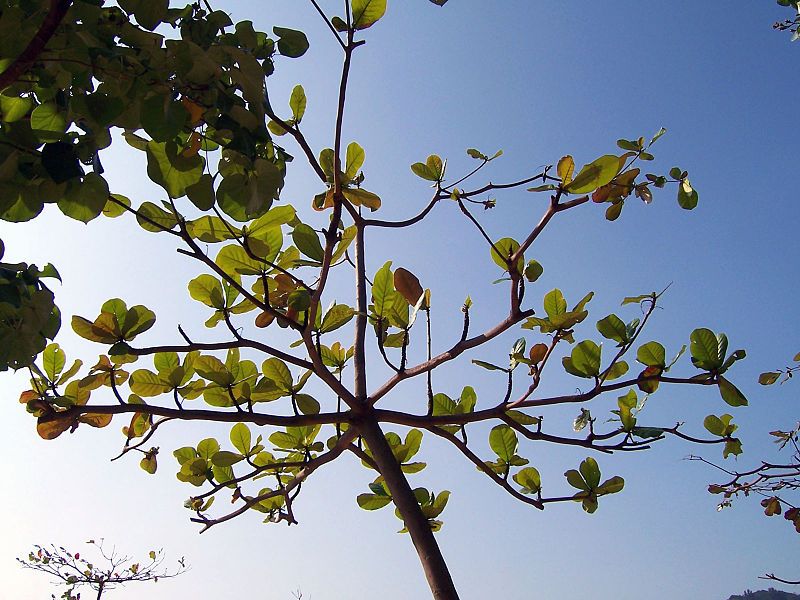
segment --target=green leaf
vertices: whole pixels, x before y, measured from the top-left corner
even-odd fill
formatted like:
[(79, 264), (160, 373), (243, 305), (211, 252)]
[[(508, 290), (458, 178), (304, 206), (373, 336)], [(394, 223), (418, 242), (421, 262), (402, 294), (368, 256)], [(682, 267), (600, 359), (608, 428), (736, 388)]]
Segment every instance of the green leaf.
[(249, 427), (244, 423), (237, 423), (232, 428), (230, 432), (230, 439), (233, 445), (241, 454), (246, 455), (250, 452), (251, 446), (251, 433)]
[(225, 301), (223, 289), (221, 283), (213, 276), (207, 274), (203, 274), (189, 282), (188, 289), (191, 297), (196, 300), (210, 307), (220, 310), (225, 308)]
[(225, 222), (221, 219), (215, 216), (204, 216), (186, 223), (187, 231), (192, 238), (209, 243), (214, 243), (231, 239), (241, 233), (235, 226), (226, 227)]
[(166, 211), (153, 203), (149, 202), (144, 202), (137, 211), (137, 221), (142, 228), (148, 231), (157, 233), (166, 230), (171, 230), (177, 225), (178, 221), (174, 214)]
[(324, 250), (322, 246), (317, 233), (308, 225), (301, 223), (294, 228), (291, 235), (294, 243), (298, 249), (306, 256), (318, 262), (322, 262), (324, 255)]
[(274, 230), (275, 227), (292, 222), (296, 216), (296, 212), (293, 206), (286, 205), (274, 206), (265, 213), (253, 221), (248, 226), (248, 235), (255, 236), (261, 237), (264, 232)]
[(154, 355), (153, 359), (154, 365), (159, 373), (168, 372), (178, 367), (180, 364), (179, 358), (176, 352), (159, 352)]
[(352, 20), (352, 25), (355, 30), (362, 30), (370, 27), (384, 15), (387, 7), (387, 0), (351, 0)]
[(721, 376), (719, 376), (718, 385), (722, 399), (728, 404), (735, 407), (748, 405), (748, 402), (746, 398), (736, 386), (728, 380)]
[(145, 471), (150, 474), (155, 474), (157, 467), (157, 460), (155, 452), (147, 452), (144, 457), (140, 461), (140, 467)]
[(354, 309), (344, 304), (334, 304), (323, 317), (320, 329), (320, 333), (328, 333), (335, 330), (349, 322), (355, 314)]
[(155, 142), (172, 142), (183, 129), (185, 124), (189, 118), (189, 114), (181, 102), (173, 99), (171, 94), (155, 94), (142, 101), (140, 111), (142, 125), (145, 130)]
[(545, 184), (543, 185), (536, 186), (528, 188), (527, 187), (527, 191), (535, 193), (539, 192), (550, 191), (557, 189), (557, 186), (553, 184)]
[[(494, 242), (494, 246), (490, 251), (492, 260), (505, 271), (509, 270), (508, 259), (519, 249), (520, 244), (512, 238), (507, 237)], [(520, 255), (516, 265), (517, 270), (521, 273), (524, 260)]]
[(506, 415), (517, 423), (524, 425), (537, 425), (541, 423), (541, 418), (532, 416), (517, 410), (506, 410)]
[(64, 197), (57, 201), (58, 207), (65, 215), (82, 222), (87, 223), (100, 215), (105, 207), (109, 197), (109, 191), (108, 184), (102, 176), (93, 172), (87, 174), (82, 181), (75, 180), (71, 181)]
[(6, 123), (10, 123), (18, 121), (24, 117), (33, 106), (33, 100), (25, 96), (11, 96), (0, 95), (0, 120)]
[(585, 340), (576, 345), (571, 354), (572, 367), (587, 377), (591, 377), (599, 375), (602, 348), (590, 340)]
[(51, 382), (56, 382), (66, 363), (66, 354), (57, 343), (51, 343), (46, 346), (42, 354), (43, 367), (46, 375)]
[(286, 364), (279, 359), (274, 357), (265, 360), (262, 364), (262, 372), (264, 376), (273, 381), (280, 390), (288, 392), (292, 389), (293, 381), (291, 373)]
[(665, 430), (658, 428), (634, 427), (631, 432), (635, 436), (645, 439), (657, 438), (663, 436)]
[(265, 269), (265, 265), (259, 261), (252, 258), (239, 244), (232, 244), (223, 247), (217, 255), (215, 261), (218, 266), (230, 274), (251, 275), (258, 275)]
[(534, 259), (530, 259), (527, 264), (524, 271), (524, 275), (529, 282), (536, 282), (543, 273), (543, 268), (541, 264)]
[(149, 141), (146, 146), (147, 162), (147, 174), (152, 181), (164, 188), (170, 197), (174, 199), (185, 196), (187, 187), (198, 183), (203, 173), (204, 161), (200, 154), (188, 157), (181, 155), (177, 146), (173, 141), (164, 143), (153, 141)]
[(706, 430), (712, 434), (721, 437), (725, 435), (726, 424), (718, 417), (714, 415), (708, 415), (704, 420), (703, 424)]
[(273, 31), (279, 39), (277, 44), (278, 50), (284, 57), (297, 58), (303, 55), (308, 50), (309, 44), (306, 36), (302, 31), (279, 27), (273, 27)]
[(620, 167), (620, 158), (614, 155), (605, 155), (584, 166), (577, 175), (568, 185), (564, 186), (565, 191), (574, 194), (585, 194), (591, 192), (600, 187), (609, 183), (618, 174)]
[(67, 129), (67, 121), (66, 114), (60, 110), (56, 104), (51, 102), (46, 102), (33, 109), (30, 118), (30, 126), (35, 136), (42, 142), (56, 142), (60, 140)]
[(382, 202), (379, 196), (362, 188), (346, 188), (342, 190), (344, 197), (355, 206), (367, 206), (372, 212), (380, 208)]
[(587, 457), (581, 464), (579, 468), (581, 474), (588, 486), (592, 489), (596, 489), (600, 482), (600, 477), (601, 475), (599, 467), (595, 459), (591, 457)]
[(614, 476), (601, 484), (596, 491), (598, 495), (604, 495), (618, 493), (624, 488), (624, 479), (619, 476)]
[(351, 180), (355, 179), (364, 162), (365, 157), (365, 153), (362, 147), (357, 142), (351, 142), (348, 146), (346, 152), (346, 163), (344, 176), (347, 180)]
[(640, 144), (635, 141), (620, 139), (616, 142), (618, 147), (624, 150), (628, 151), (637, 152), (641, 150)]
[(173, 387), (169, 382), (161, 378), (161, 376), (145, 369), (140, 369), (133, 372), (130, 377), (129, 383), (131, 391), (139, 396), (148, 397), (154, 397), (171, 391)]
[(509, 463), (515, 454), (518, 446), (518, 439), (514, 430), (509, 426), (504, 424), (493, 427), (489, 436), (489, 443), (490, 447), (498, 457)]
[(654, 144), (658, 139), (664, 135), (667, 131), (664, 127), (661, 127), (657, 133), (652, 137), (650, 141), (650, 145)]
[(243, 460), (245, 458), (241, 455), (233, 452), (223, 450), (216, 453), (211, 457), (211, 461), (214, 466), (221, 467), (229, 467)]
[(217, 358), (213, 356), (200, 356), (195, 360), (194, 367), (198, 375), (205, 379), (211, 381), (219, 386), (227, 386), (233, 383), (234, 379), (232, 375), (221, 361)]
[(216, 199), (215, 192), (213, 186), (213, 179), (211, 175), (207, 173), (203, 173), (197, 182), (186, 186), (186, 194), (190, 201), (200, 210), (204, 211), (209, 210), (214, 206)]
[(372, 293), (372, 297), (375, 313), (380, 317), (384, 317), (388, 316), (390, 310), (393, 305), (396, 292), (394, 288), (393, 277), (391, 270), (392, 261), (388, 261), (377, 272), (373, 280)]
[(641, 346), (637, 352), (637, 360), (641, 363), (647, 366), (652, 366), (665, 367), (666, 364), (665, 349), (659, 342), (651, 341)]
[(477, 366), (481, 367), (485, 369), (495, 371), (493, 370), (498, 370), (502, 371), (507, 372), (507, 369), (498, 366), (484, 361), (473, 359), (471, 362)]
[(606, 381), (612, 381), (621, 377), (627, 373), (629, 369), (629, 365), (624, 361), (619, 361), (614, 363), (612, 367), (608, 371), (606, 377)]
[(109, 218), (116, 218), (127, 212), (125, 207), (130, 208), (131, 204), (130, 200), (126, 197), (118, 194), (110, 194), (110, 195), (102, 211), (103, 215)]
[(302, 85), (296, 85), (293, 89), (289, 102), (290, 109), (292, 110), (293, 119), (297, 124), (301, 121), (305, 113), (307, 103), (307, 99)]
[(313, 414), (319, 414), (321, 407), (319, 402), (311, 396), (307, 394), (296, 394), (295, 400), (301, 413), (306, 415)]
[(143, 0), (136, 3), (133, 12), (139, 25), (151, 31), (152, 31), (167, 17), (169, 4), (169, 0)]
[(723, 451), (723, 458), (727, 458), (732, 453), (735, 457), (743, 453), (741, 441), (737, 438), (732, 438), (726, 442)]
[(392, 498), (388, 496), (364, 493), (357, 496), (357, 502), (360, 507), (365, 510), (377, 510), (386, 506), (392, 502)]
[(444, 178), (445, 167), (446, 163), (437, 155), (429, 155), (426, 161), (426, 165), (429, 171), (436, 176), (437, 180), (440, 181)]
[(681, 208), (688, 210), (694, 209), (698, 203), (698, 192), (694, 190), (687, 177), (679, 183), (678, 190), (678, 203)]
[(413, 173), (419, 177), (429, 181), (438, 182), (438, 177), (425, 163), (418, 162), (411, 165), (411, 169)]
[(561, 291), (556, 288), (547, 293), (544, 298), (544, 310), (550, 319), (557, 316), (565, 313), (567, 309), (567, 303)]
[(517, 472), (512, 479), (522, 487), (522, 493), (527, 494), (538, 494), (541, 490), (541, 478), (538, 470), (533, 467), (526, 467)]
[(621, 345), (626, 343), (628, 341), (626, 324), (616, 315), (611, 314), (597, 322), (597, 330), (606, 338), (617, 342)]
[(198, 443), (197, 450), (197, 455), (204, 460), (210, 461), (214, 454), (218, 453), (220, 449), (218, 441), (213, 438), (206, 438)]
[(760, 374), (758, 380), (759, 384), (764, 385), (772, 385), (778, 380), (780, 376), (780, 372), (766, 372)]
[(710, 330), (706, 328), (698, 328), (693, 331), (690, 336), (690, 350), (692, 363), (698, 368), (709, 371), (719, 368), (723, 362), (723, 357), (720, 356), (719, 347), (720, 342), (715, 334)]
[(589, 492), (590, 488), (584, 480), (580, 473), (577, 470), (571, 469), (564, 473), (564, 475), (571, 486), (583, 491)]
[(642, 295), (625, 297), (621, 304), (623, 306), (629, 304), (639, 304), (647, 300), (655, 300), (655, 294), (643, 294)]

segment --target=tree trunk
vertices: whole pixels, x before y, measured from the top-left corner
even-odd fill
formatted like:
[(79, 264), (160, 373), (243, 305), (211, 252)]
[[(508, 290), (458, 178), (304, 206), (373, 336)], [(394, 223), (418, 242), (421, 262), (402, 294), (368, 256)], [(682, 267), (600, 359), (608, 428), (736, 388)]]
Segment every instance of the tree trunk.
[(447, 566), (434, 535), (406, 478), (392, 452), (377, 421), (371, 414), (367, 414), (361, 432), (392, 496), (394, 504), (401, 515), (415, 547), (433, 596), (434, 600), (458, 600), (458, 595)]

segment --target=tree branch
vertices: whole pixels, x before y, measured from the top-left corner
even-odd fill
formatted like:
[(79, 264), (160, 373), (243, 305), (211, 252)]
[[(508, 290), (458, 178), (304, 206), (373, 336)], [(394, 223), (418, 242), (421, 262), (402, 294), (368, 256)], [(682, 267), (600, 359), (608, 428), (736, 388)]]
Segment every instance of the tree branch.
[(7, 69), (0, 73), (0, 92), (12, 84), (34, 63), (44, 49), (46, 45), (59, 27), (72, 3), (72, 0), (50, 0), (50, 7), (39, 29), (33, 38), (22, 52)]
[(451, 361), (465, 351), (478, 346), (500, 335), (525, 318), (533, 314), (533, 310), (525, 310), (516, 314), (512, 314), (491, 329), (479, 335), (458, 342), (448, 350), (426, 361), (393, 376), (369, 397), (369, 402), (373, 405), (395, 387), (400, 382), (427, 372), (446, 362)]
[(459, 449), (465, 457), (469, 459), (478, 469), (488, 476), (494, 482), (515, 498), (538, 509), (542, 510), (544, 507), (540, 501), (522, 494), (504, 479), (498, 475), (490, 468), (476, 455), (470, 450), (466, 443), (459, 439), (454, 435), (437, 427), (432, 427), (426, 429), (447, 440)]

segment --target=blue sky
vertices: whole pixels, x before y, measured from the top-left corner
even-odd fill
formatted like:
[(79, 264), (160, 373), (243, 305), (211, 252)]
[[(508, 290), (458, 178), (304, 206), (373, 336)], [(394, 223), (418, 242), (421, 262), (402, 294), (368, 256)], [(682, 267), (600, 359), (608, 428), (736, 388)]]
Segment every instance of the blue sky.
[[(535, 309), (546, 291), (558, 286), (572, 303), (594, 289), (590, 320), (617, 310), (623, 296), (670, 288), (645, 338), (661, 340), (673, 355), (696, 326), (723, 332), (749, 355), (730, 375), (751, 400), (751, 407), (730, 410), (713, 391), (665, 389), (653, 397), (643, 415), (655, 426), (687, 421), (686, 429), (700, 434), (703, 416), (733, 411), (746, 448), (738, 467), (775, 455), (767, 431), (795, 424), (797, 387), (763, 388), (755, 384), (759, 372), (783, 366), (798, 351), (797, 280), (792, 265), (799, 249), (795, 114), (800, 47), (769, 27), (788, 12), (770, 1), (744, 2), (556, 2), (452, 0), (441, 9), (424, 0), (393, 0), (385, 18), (366, 33), (367, 44), (355, 54), (344, 136), (366, 148), (365, 187), (383, 196), (385, 219), (409, 216), (423, 207), (431, 190), (408, 167), (433, 152), (447, 158), (453, 175), (471, 167), (465, 148), (505, 152), (474, 183), (519, 179), (571, 153), (579, 165), (615, 150), (615, 140), (669, 130), (654, 148), (660, 170), (680, 164), (700, 193), (700, 206), (691, 213), (677, 207), (672, 189), (659, 191), (650, 207), (630, 199), (620, 221), (608, 224), (596, 204), (560, 216), (527, 255), (542, 262), (546, 272), (527, 295)], [(123, 550), (140, 554), (159, 546), (172, 556), (185, 555), (194, 568), (180, 579), (118, 591), (112, 597), (285, 600), (299, 587), (305, 600), (357, 599), (379, 595), (386, 600), (428, 597), (415, 553), (390, 511), (360, 512), (354, 499), (372, 478), (350, 457), (316, 475), (303, 490), (298, 527), (266, 526), (248, 515), (199, 536), (181, 503), (192, 491), (175, 480), (171, 449), (226, 431), (180, 425), (162, 434), (159, 473), (148, 477), (132, 459), (108, 463), (122, 443), (117, 420), (109, 427), (42, 442), (16, 399), (25, 377), (2, 375), (0, 388), (8, 406), (0, 423), (0, 452), (5, 458), (0, 578), (9, 597), (32, 600), (54, 591), (44, 577), (24, 572), (12, 562), (34, 543), (58, 542), (79, 549), (85, 539), (104, 537)], [(693, 452), (721, 461), (720, 453), (668, 440), (649, 452), (598, 458), (604, 474), (625, 476), (625, 492), (602, 501), (596, 515), (585, 515), (577, 504), (556, 505), (541, 513), (502, 494), (450, 449), (431, 439), (421, 452), (430, 465), (412, 483), (453, 492), (439, 540), (463, 599), (506, 598), (721, 600), (746, 588), (768, 587), (756, 577), (768, 571), (797, 576), (797, 535), (782, 518), (765, 519), (755, 498), (719, 513), (705, 487), (717, 474), (683, 458)], [(9, 259), (56, 263), (65, 280), (56, 292), (64, 313), (94, 316), (104, 299), (118, 297), (154, 308), (160, 320), (146, 341), (171, 342), (178, 322), (211, 340), (201, 325), (206, 313), (187, 297), (185, 285), (197, 272), (171, 244), (124, 219), (80, 225), (51, 210), (28, 224), (0, 224)], [(461, 330), (459, 305), (471, 294), (475, 330), (492, 323), (507, 294), (485, 247), (453, 206), (443, 205), (421, 226), (409, 232), (371, 235), (367, 240), (371, 273), (389, 259), (412, 270), (434, 294), (434, 346), (445, 347)], [(303, 125), (314, 149), (331, 145), (340, 51), (308, 3), (285, 0), (218, 4), (266, 31), (276, 24), (306, 30), (312, 47), (302, 60), (280, 60), (269, 85), (274, 106), (284, 105), (294, 84), (303, 84), (310, 103)], [(498, 208), (479, 216), (492, 237), (522, 237), (543, 211), (545, 197), (518, 191), (498, 196)], [(113, 190), (140, 201), (159, 198), (136, 169), (142, 158), (123, 147), (104, 158)], [(504, 392), (504, 383), (464, 361), (436, 376), (436, 388), (454, 395), (469, 381), (487, 404)], [(585, 455), (542, 446), (522, 446), (554, 490)], [(291, 169), (282, 199), (306, 210), (318, 187), (298, 157)], [(59, 339), (69, 356), (90, 360), (101, 349), (78, 339), (65, 327)], [(572, 391), (580, 382), (553, 372), (542, 393)], [(469, 358), (501, 359), (516, 334)], [(406, 405), (419, 399), (419, 390), (409, 385), (388, 402)], [(547, 414), (548, 423), (571, 423), (573, 408)], [(335, 285), (346, 298), (351, 283), (348, 276)], [(376, 366), (369, 385), (376, 388), (384, 373)], [(598, 416), (613, 406), (612, 398), (598, 403)], [(694, 373), (684, 357), (682, 373)], [(333, 12), (340, 2), (321, 3)], [(588, 320), (582, 335), (593, 336)]]

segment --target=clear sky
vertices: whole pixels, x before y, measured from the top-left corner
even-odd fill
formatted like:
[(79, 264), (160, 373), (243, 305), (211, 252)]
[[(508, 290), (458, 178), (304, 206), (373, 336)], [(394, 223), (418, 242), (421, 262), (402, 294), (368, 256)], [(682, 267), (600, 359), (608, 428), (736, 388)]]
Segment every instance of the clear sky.
[[(654, 426), (686, 421), (687, 431), (701, 433), (703, 416), (733, 411), (745, 445), (739, 468), (776, 455), (768, 431), (794, 426), (798, 384), (766, 389), (756, 385), (758, 372), (783, 366), (799, 350), (797, 304), (798, 209), (796, 116), (800, 45), (771, 30), (771, 22), (789, 15), (771, 0), (723, 2), (452, 0), (441, 9), (424, 0), (390, 0), (388, 14), (366, 34), (367, 44), (355, 54), (344, 137), (366, 148), (365, 187), (383, 196), (385, 218), (411, 216), (427, 201), (430, 190), (408, 167), (433, 152), (447, 158), (453, 175), (471, 167), (465, 148), (506, 153), (476, 182), (513, 180), (572, 153), (579, 165), (615, 150), (615, 140), (670, 130), (655, 147), (658, 168), (687, 168), (701, 200), (693, 213), (679, 209), (672, 189), (658, 191), (650, 207), (631, 198), (620, 220), (609, 224), (595, 204), (559, 217), (530, 253), (546, 270), (527, 298), (539, 309), (543, 293), (558, 286), (573, 303), (589, 290), (596, 292), (583, 336), (593, 336), (593, 322), (618, 308), (623, 296), (670, 288), (646, 338), (660, 340), (673, 355), (696, 326), (727, 332), (732, 346), (749, 352), (730, 376), (752, 401), (749, 408), (729, 409), (713, 390), (664, 390), (651, 399), (643, 418)], [(6, 406), (0, 426), (4, 494), (0, 494), (0, 597), (39, 600), (54, 591), (45, 577), (22, 571), (13, 561), (33, 544), (55, 542), (80, 550), (85, 539), (104, 537), (123, 551), (144, 554), (153, 546), (187, 559), (193, 570), (176, 580), (135, 586), (110, 594), (110, 598), (287, 600), (300, 588), (304, 600), (410, 599), (429, 594), (412, 547), (390, 510), (368, 513), (357, 508), (355, 498), (373, 478), (351, 457), (317, 473), (304, 488), (296, 527), (265, 525), (249, 514), (199, 536), (182, 503), (195, 489), (176, 481), (172, 449), (214, 434), (223, 439), (227, 431), (182, 424), (162, 433), (159, 472), (148, 477), (130, 457), (110, 463), (123, 442), (120, 419), (103, 431), (83, 429), (48, 443), (37, 438), (33, 421), (15, 401), (26, 378), (4, 373), (0, 387)], [(506, 599), (722, 600), (735, 593), (769, 586), (756, 578), (767, 571), (799, 577), (797, 535), (782, 518), (765, 519), (755, 498), (718, 513), (706, 487), (717, 475), (701, 463), (682, 460), (692, 451), (721, 462), (721, 452), (668, 440), (649, 452), (597, 457), (604, 474), (625, 476), (625, 492), (602, 500), (597, 514), (585, 515), (578, 504), (556, 505), (541, 513), (506, 496), (449, 448), (429, 439), (421, 454), (430, 466), (411, 483), (453, 492), (439, 539), (463, 600)], [(65, 278), (56, 295), (64, 313), (94, 317), (104, 299), (119, 297), (154, 308), (160, 321), (145, 340), (152, 344), (174, 341), (176, 323), (209, 340), (215, 335), (201, 327), (207, 313), (188, 298), (185, 285), (197, 268), (175, 253), (172, 240), (142, 231), (129, 218), (80, 225), (53, 210), (25, 225), (0, 223), (8, 259), (55, 263)], [(491, 323), (508, 292), (490, 283), (498, 273), (481, 241), (453, 206), (442, 205), (426, 223), (412, 231), (368, 237), (370, 273), (389, 259), (412, 270), (434, 294), (434, 347), (445, 348), (460, 331), (460, 304), (471, 293), (475, 328)], [(340, 51), (308, 2), (293, 0), (219, 2), (237, 20), (252, 19), (259, 30), (284, 25), (307, 31), (312, 47), (301, 60), (280, 59), (269, 85), (274, 106), (284, 105), (294, 84), (303, 83), (309, 102), (304, 128), (316, 149), (331, 145)], [(480, 216), (492, 237), (521, 237), (543, 210), (544, 196), (519, 191), (498, 196), (498, 208)], [(141, 156), (121, 147), (104, 158), (113, 190), (139, 201), (158, 199), (158, 191), (143, 181)], [(504, 383), (464, 361), (435, 379), (436, 389), (454, 395), (469, 381), (487, 406), (504, 392)], [(564, 485), (562, 473), (587, 456), (540, 445), (522, 447), (555, 490)], [(283, 199), (307, 210), (318, 187), (299, 158), (291, 166)], [(66, 325), (58, 339), (69, 356), (90, 364), (101, 348), (78, 339)], [(544, 390), (569, 393), (582, 382), (554, 373)], [(468, 358), (501, 359), (517, 333)], [(402, 388), (392, 402), (410, 404), (421, 399), (415, 387)], [(573, 419), (572, 409), (547, 414), (551, 422)], [(612, 397), (597, 406), (600, 417), (615, 401)], [(694, 373), (685, 356), (679, 373)], [(341, 2), (321, 2), (333, 12)]]

